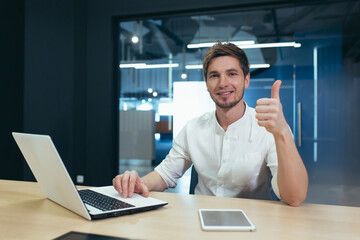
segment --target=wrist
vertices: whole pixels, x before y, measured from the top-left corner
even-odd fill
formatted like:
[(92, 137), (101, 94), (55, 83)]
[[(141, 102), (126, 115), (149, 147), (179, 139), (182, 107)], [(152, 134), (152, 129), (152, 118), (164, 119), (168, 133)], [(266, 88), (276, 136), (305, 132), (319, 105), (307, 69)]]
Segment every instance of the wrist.
[(273, 135), (276, 141), (277, 140), (284, 140), (284, 141), (290, 137), (291, 138), (292, 138), (292, 134), (290, 129), (289, 126), (285, 126), (287, 127), (284, 127), (275, 133), (273, 133)]

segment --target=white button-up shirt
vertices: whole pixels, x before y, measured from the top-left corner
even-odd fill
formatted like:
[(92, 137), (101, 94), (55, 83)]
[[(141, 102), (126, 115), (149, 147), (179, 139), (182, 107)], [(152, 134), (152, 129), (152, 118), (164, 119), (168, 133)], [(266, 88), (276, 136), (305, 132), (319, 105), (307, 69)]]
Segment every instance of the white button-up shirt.
[(198, 183), (195, 190), (195, 194), (235, 197), (266, 199), (271, 199), (270, 190), (272, 189), (278, 198), (280, 198), (277, 182), (277, 156), (275, 143), (273, 135), (264, 128), (259, 126), (255, 117), (255, 110), (246, 105), (246, 109), (242, 118), (232, 124), (224, 131), (218, 123), (216, 117), (215, 112), (207, 113), (197, 118), (190, 120), (173, 141), (173, 146), (166, 158), (155, 169), (165, 181), (168, 187), (175, 187), (178, 178), (180, 178), (189, 167), (193, 164), (198, 174)]

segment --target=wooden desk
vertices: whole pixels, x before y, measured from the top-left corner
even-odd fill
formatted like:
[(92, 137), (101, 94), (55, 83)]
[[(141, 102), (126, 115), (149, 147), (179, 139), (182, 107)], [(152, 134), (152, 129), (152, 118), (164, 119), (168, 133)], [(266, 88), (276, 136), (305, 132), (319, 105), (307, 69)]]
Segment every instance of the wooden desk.
[[(291, 207), (280, 202), (257, 200), (201, 196), (167, 193), (151, 193), (151, 196), (167, 201), (169, 204), (157, 210), (113, 218), (95, 221), (88, 221), (47, 199), (43, 196), (38, 183), (0, 180), (0, 239), (52, 239), (70, 231), (75, 231), (138, 239), (223, 239), (277, 239), (318, 239), (360, 239), (360, 208), (311, 204), (302, 204), (299, 208)], [(201, 228), (198, 213), (198, 208), (239, 208), (244, 210), (256, 227), (256, 232), (204, 232)]]

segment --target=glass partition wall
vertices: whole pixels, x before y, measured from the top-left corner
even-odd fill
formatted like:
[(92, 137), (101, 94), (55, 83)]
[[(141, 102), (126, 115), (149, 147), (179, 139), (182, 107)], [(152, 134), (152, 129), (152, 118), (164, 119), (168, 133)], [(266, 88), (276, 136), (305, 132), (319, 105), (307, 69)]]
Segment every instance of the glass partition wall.
[(120, 94), (119, 104), (120, 124), (120, 165), (135, 159), (145, 159), (154, 167), (161, 162), (171, 147), (173, 139), (186, 121), (207, 111), (212, 111), (215, 107), (207, 93), (202, 70), (202, 57), (209, 47), (217, 41), (232, 42), (243, 48), (249, 58), (251, 79), (250, 86), (245, 92), (244, 98), (248, 105), (254, 107), (257, 99), (270, 96), (271, 86), (277, 78), (283, 81), (280, 92), (280, 96), (285, 116), (294, 136), (295, 141), (309, 173), (310, 186), (307, 202), (312, 202), (360, 206), (360, 176), (356, 173), (360, 170), (358, 129), (359, 115), (360, 47), (359, 34), (360, 12), (359, 1), (340, 1), (324, 4), (274, 7), (252, 10), (238, 10), (234, 12), (197, 14), (119, 22), (120, 34), (119, 48)]

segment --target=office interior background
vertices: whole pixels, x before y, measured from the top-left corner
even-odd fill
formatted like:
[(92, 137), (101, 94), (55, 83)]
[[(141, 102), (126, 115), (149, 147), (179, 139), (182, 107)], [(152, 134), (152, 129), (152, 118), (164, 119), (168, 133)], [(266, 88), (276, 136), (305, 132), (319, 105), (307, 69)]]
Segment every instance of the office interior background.
[[(181, 1), (175, 2), (159, 0), (145, 1), (86, 1), (25, 0), (19, 1), (2, 1), (0, 6), (1, 94), (0, 179), (35, 180), (11, 136), (12, 131), (46, 134), (51, 136), (71, 176), (75, 183), (95, 186), (109, 185), (116, 174), (128, 168), (136, 169), (142, 175), (161, 162), (171, 147), (172, 140), (187, 120), (206, 111), (211, 111), (215, 108), (206, 92), (201, 67), (203, 55), (207, 48), (198, 44), (219, 41), (233, 41), (238, 43), (248, 55), (251, 66), (251, 83), (245, 94), (245, 100), (252, 108), (259, 97), (269, 97), (272, 84), (277, 78), (283, 81), (280, 94), (285, 116), (293, 133), (294, 138), (309, 174), (309, 193), (305, 202), (360, 206), (360, 141), (358, 136), (360, 115), (360, 1), (234, 1)], [(178, 192), (187, 192), (188, 179), (188, 175), (180, 182)]]

